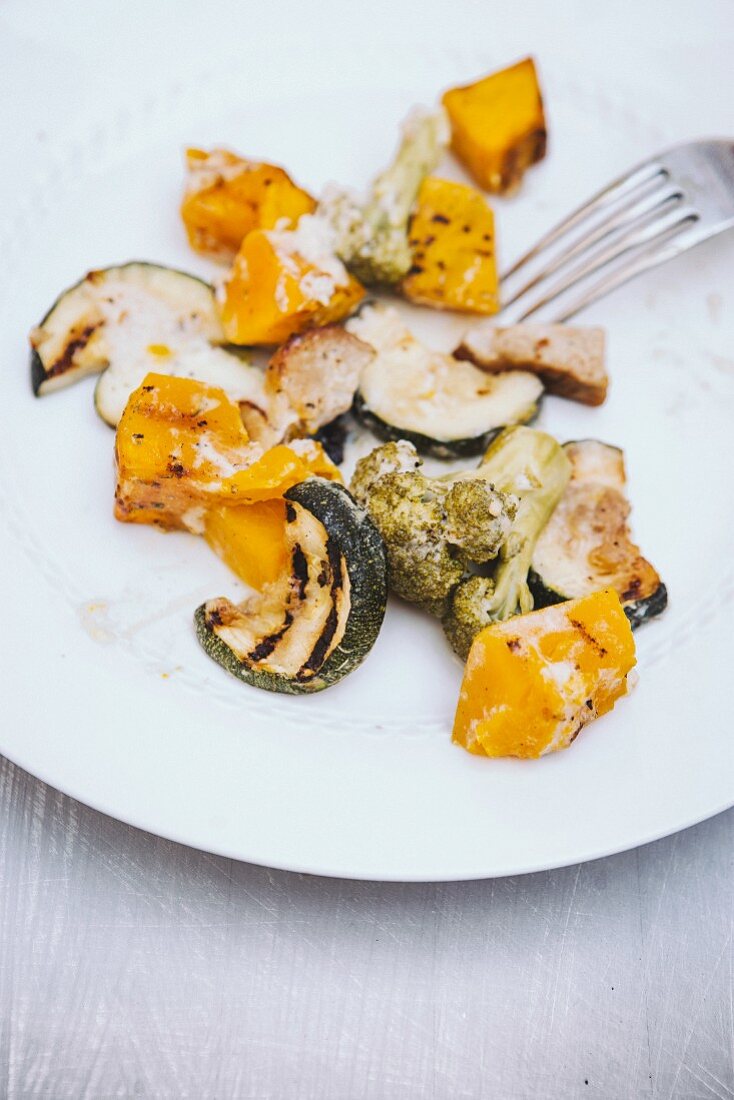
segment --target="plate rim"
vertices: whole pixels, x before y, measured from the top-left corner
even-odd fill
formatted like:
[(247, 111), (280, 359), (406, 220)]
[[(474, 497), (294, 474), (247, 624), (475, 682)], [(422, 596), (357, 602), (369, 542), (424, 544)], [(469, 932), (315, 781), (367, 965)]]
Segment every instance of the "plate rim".
[(59, 787), (37, 767), (28, 768), (15, 753), (9, 754), (3, 748), (2, 753), (14, 766), (22, 769), (26, 774), (90, 809), (124, 825), (197, 851), (261, 867), (294, 873), (348, 881), (403, 883), (471, 882), (492, 879), (517, 877), (562, 869), (604, 859), (640, 848), (694, 827), (734, 807), (734, 795), (716, 808), (686, 819), (684, 823), (666, 826), (647, 834), (641, 839), (575, 855), (571, 858), (561, 857), (557, 860), (523, 864), (509, 869), (490, 871), (485, 869), (458, 873), (447, 871), (415, 875), (407, 871), (377, 874), (366, 871), (351, 872), (335, 867), (331, 868), (269, 858), (266, 860), (218, 845), (204, 845), (173, 831), (152, 826), (130, 818), (123, 813), (113, 812), (96, 802), (93, 796), (88, 796), (80, 790), (69, 789), (75, 784), (65, 784)]

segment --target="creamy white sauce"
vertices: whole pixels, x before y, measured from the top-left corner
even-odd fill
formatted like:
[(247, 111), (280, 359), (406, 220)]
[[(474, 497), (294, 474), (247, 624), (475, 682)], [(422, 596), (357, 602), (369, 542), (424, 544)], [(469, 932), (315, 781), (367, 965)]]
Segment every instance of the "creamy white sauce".
[(333, 286), (342, 286), (348, 283), (349, 277), (346, 269), (335, 253), (335, 231), (325, 218), (315, 215), (302, 215), (295, 229), (282, 231), (272, 229), (267, 235), (279, 252), (286, 255), (296, 255), (319, 271), (321, 275), (330, 277)]

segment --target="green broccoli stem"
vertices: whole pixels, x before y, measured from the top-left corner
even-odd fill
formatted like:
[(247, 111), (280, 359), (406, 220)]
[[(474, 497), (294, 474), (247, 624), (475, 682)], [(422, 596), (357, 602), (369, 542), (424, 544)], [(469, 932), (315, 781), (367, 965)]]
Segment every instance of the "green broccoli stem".
[(389, 230), (400, 230), (405, 234), (407, 230), (407, 222), (422, 182), (434, 169), (440, 160), (445, 142), (445, 121), (440, 113), (415, 113), (404, 124), (402, 140), (392, 164), (375, 179), (370, 198), (364, 210), (365, 220), (374, 232)]
[(493, 441), (484, 455), (477, 472), (492, 482), (501, 491), (523, 495), (534, 489), (542, 488), (554, 492), (559, 483), (563, 491), (570, 476), (570, 463), (560, 444), (550, 434), (522, 425), (516, 425), (504, 429)]
[(447, 139), (447, 122), (441, 111), (432, 113), (415, 113), (405, 122), (401, 143), (393, 162), (375, 180), (366, 201), (362, 204), (347, 193), (338, 191), (323, 201), (323, 211), (335, 229), (337, 254), (356, 277), (366, 284), (387, 287), (397, 284), (407, 273), (413, 260), (408, 235), (408, 221), (422, 181), (438, 164)]
[(545, 433), (521, 426), (504, 429), (490, 446), (478, 470), (473, 473), (487, 479), (497, 489), (515, 497), (517, 505), (510, 532), (500, 549), (495, 563), (488, 575), (464, 577), (455, 588), (443, 620), (444, 631), (455, 652), (465, 660), (477, 633), (493, 622), (502, 621), (533, 610), (533, 600), (527, 581), (536, 542), (565, 489), (571, 473), (570, 461), (557, 441)]
[(527, 581), (536, 542), (563, 493), (571, 473), (570, 461), (557, 441), (545, 433), (521, 426), (504, 429), (490, 446), (478, 470), (473, 473), (484, 477), (497, 489), (513, 496), (517, 504), (511, 527), (491, 571), (487, 574), (464, 577), (454, 589), (448, 609), (443, 618), (444, 631), (455, 652), (465, 660), (477, 634), (493, 622), (502, 621), (533, 610), (533, 600)]
[(509, 537), (500, 550), (497, 563), (492, 573), (495, 587), (490, 606), (489, 621), (502, 621), (518, 613), (523, 614), (533, 609), (533, 598), (526, 583), (537, 539), (548, 521), (566, 487), (571, 471), (569, 460), (559, 443), (546, 433), (520, 426), (504, 430), (489, 448), (479, 469), (500, 491), (516, 494), (519, 502)]
[(495, 589), (490, 604), (489, 615), (490, 621), (503, 621), (517, 614), (523, 614), (533, 609), (533, 599), (527, 584), (527, 577), (532, 557), (532, 546), (528, 555), (526, 549), (504, 561), (500, 561), (494, 570)]

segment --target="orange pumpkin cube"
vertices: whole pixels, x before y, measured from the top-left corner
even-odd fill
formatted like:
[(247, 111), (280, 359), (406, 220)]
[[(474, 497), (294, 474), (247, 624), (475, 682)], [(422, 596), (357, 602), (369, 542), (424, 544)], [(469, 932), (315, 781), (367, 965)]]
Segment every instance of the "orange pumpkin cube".
[(411, 221), (410, 236), (413, 264), (402, 285), (403, 291), (410, 300), (430, 306), (480, 314), (493, 314), (499, 310), (499, 295), (494, 243), (494, 216), (484, 197), (474, 188), (461, 183), (430, 177), (423, 181), (418, 196), (416, 209)]
[(288, 546), (285, 501), (280, 498), (255, 502), (237, 507), (219, 507), (208, 510), (204, 522), (204, 537), (209, 545), (233, 572), (258, 592), (282, 576), (287, 566), (289, 550)]
[(340, 260), (330, 252), (328, 239), (322, 236), (326, 228), (317, 217), (307, 217), (301, 220), (298, 230), (281, 232), (255, 230), (244, 239), (225, 287), (220, 307), (222, 321), (227, 341), (241, 345), (269, 345), (280, 344), (296, 333), (338, 321), (349, 315), (364, 295), (364, 288), (348, 272)]
[(288, 228), (295, 226), (302, 214), (313, 212), (317, 203), (307, 192), (296, 185), (284, 169), (274, 165), (246, 160), (227, 150), (215, 149), (210, 152), (192, 148), (186, 151), (188, 178), (181, 213), (191, 246), (195, 251), (220, 259), (233, 259), (246, 234), (257, 228), (269, 229), (282, 222)]
[(627, 690), (627, 676), (636, 662), (632, 629), (615, 590), (606, 588), (583, 598), (572, 600), (486, 627), (475, 638), (468, 657), (454, 724), (453, 740), (472, 753), (495, 757), (510, 756), (534, 758), (568, 747), (586, 723), (607, 712)]
[(442, 99), (451, 124), (451, 146), (457, 156), (481, 187), (494, 193), (506, 193), (517, 188), (526, 169), (545, 156), (547, 136), (542, 96), (533, 59), (528, 57), (510, 67), (487, 76), (472, 84), (447, 90)]
[(115, 449), (117, 472), (114, 513), (119, 520), (204, 533), (209, 509), (279, 499), (287, 489), (313, 475), (342, 480), (339, 470), (330, 461), (319, 444), (309, 439), (265, 449), (250, 441), (242, 423), (238, 406), (219, 388), (190, 379), (148, 373), (142, 385), (131, 395), (118, 426)]

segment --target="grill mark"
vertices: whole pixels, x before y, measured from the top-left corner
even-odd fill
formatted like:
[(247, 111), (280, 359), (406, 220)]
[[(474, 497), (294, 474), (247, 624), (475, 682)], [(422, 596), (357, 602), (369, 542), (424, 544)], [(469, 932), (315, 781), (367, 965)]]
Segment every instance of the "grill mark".
[(607, 653), (607, 649), (595, 638), (587, 630), (583, 623), (570, 617), (569, 621), (573, 627), (577, 629), (582, 636), (596, 651), (599, 656), (604, 657)]
[(336, 605), (332, 603), (325, 625), (308, 659), (298, 672), (296, 678), (300, 680), (307, 679), (318, 671), (324, 662), (327, 652), (337, 628), (338, 620)]
[(270, 656), (287, 631), (293, 623), (293, 614), (286, 610), (282, 626), (276, 631), (260, 640), (253, 650), (248, 654), (246, 660), (257, 663)]
[[(289, 610), (285, 610), (283, 622), (279, 629), (259, 641), (252, 651), (248, 654), (246, 659), (257, 663), (270, 656), (292, 625), (294, 620), (294, 613)], [(292, 565), (291, 588), (299, 600), (305, 600), (309, 578), (308, 561), (299, 543), (295, 543), (292, 552)]]
[(293, 579), (296, 583), (296, 589), (299, 600), (305, 599), (307, 586), (309, 578), (308, 563), (307, 559), (299, 543), (295, 543), (293, 547), (292, 556), (292, 573)]
[(622, 599), (625, 601), (631, 601), (639, 598), (642, 585), (642, 579), (639, 575), (633, 577), (629, 582), (622, 594)]
[(332, 574), (332, 581), (330, 591), (331, 607), (322, 631), (313, 648), (309, 657), (297, 674), (297, 680), (309, 679), (311, 675), (316, 674), (324, 662), (330, 646), (334, 638), (338, 626), (337, 599), (338, 592), (343, 588), (344, 580), (341, 554), (337, 545), (333, 539), (327, 539), (326, 552)]
[(62, 374), (72, 368), (75, 354), (85, 348), (95, 331), (100, 327), (101, 321), (87, 326), (82, 330), (78, 337), (70, 341), (66, 346), (62, 354), (46, 371), (46, 377), (51, 378)]
[(331, 567), (333, 577), (332, 584), (332, 593), (343, 586), (342, 556), (338, 546), (334, 539), (327, 538), (326, 547), (327, 558)]

